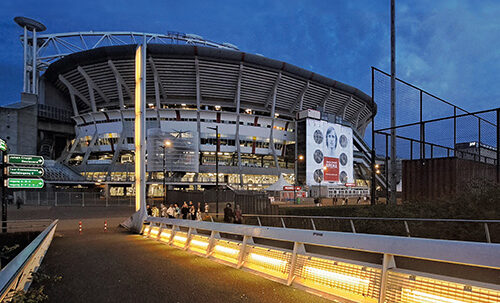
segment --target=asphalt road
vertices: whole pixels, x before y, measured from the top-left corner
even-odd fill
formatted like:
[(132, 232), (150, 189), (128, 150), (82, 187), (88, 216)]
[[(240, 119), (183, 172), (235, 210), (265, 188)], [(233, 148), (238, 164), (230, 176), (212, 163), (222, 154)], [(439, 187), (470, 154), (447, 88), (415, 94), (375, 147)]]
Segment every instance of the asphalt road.
[(250, 273), (235, 269), (140, 236), (126, 232), (116, 227), (112, 227), (106, 232), (96, 228), (84, 231), (81, 235), (75, 230), (57, 232), (40, 269), (45, 274), (63, 276), (62, 280), (48, 286), (46, 290), (50, 302), (219, 302), (332, 302), (309, 293), (268, 280)]

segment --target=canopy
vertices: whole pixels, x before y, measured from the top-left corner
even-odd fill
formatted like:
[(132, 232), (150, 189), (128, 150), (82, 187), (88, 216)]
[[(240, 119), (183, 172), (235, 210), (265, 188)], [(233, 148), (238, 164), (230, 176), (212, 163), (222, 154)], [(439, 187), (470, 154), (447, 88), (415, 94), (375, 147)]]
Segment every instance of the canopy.
[(266, 191), (281, 191), (283, 190), (283, 186), (293, 186), (285, 180), (282, 174), (281, 174), (277, 182), (264, 189)]

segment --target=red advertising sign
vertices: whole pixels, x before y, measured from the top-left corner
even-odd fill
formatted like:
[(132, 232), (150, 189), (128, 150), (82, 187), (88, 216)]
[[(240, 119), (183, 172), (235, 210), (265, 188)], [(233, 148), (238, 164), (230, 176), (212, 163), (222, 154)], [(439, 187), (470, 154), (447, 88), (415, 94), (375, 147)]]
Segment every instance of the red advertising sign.
[(339, 159), (337, 158), (328, 157), (324, 157), (324, 181), (334, 181), (338, 182), (339, 180)]
[(348, 187), (354, 187), (357, 185), (354, 183), (345, 183), (345, 186)]

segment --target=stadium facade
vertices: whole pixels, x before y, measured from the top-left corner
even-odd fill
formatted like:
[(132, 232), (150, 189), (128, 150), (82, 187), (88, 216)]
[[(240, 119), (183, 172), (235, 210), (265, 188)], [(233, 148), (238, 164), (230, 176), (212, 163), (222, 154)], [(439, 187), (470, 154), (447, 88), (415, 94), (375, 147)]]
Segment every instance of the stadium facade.
[[(10, 145), (18, 152), (42, 154), (53, 161), (59, 173), (52, 182), (70, 184), (73, 180), (108, 183), (117, 195), (130, 190), (134, 180), (134, 59), (136, 44), (143, 39), (147, 40), (146, 98), (148, 106), (146, 114), (147, 133), (153, 140), (148, 140), (148, 194), (161, 195), (164, 172), (157, 164), (162, 161), (162, 137), (185, 139), (184, 144), (193, 144), (187, 152), (181, 148), (176, 155), (189, 154), (190, 158), (182, 163), (174, 163), (175, 146), (166, 152), (166, 181), (170, 188), (196, 188), (213, 186), (216, 180), (215, 152), (219, 150), (219, 181), (235, 188), (260, 189), (277, 181), (281, 173), (292, 183), (296, 164), (296, 118), (298, 112), (309, 109), (319, 110), (323, 118), (352, 128), (357, 140), (363, 138), (365, 130), (376, 110), (370, 97), (358, 89), (281, 61), (239, 51), (235, 45), (209, 41), (195, 35), (176, 33), (159, 34), (103, 32), (38, 35), (35, 44), (33, 35), (27, 37), (25, 61), (25, 82), (21, 102), (2, 107), (2, 112), (9, 112), (9, 119), (20, 119), (21, 111), (26, 110), (31, 114), (35, 132), (24, 138), (31, 138), (28, 145), (20, 141)], [(31, 72), (30, 61), (37, 64), (35, 77)], [(19, 123), (16, 133), (28, 132)], [(356, 169), (356, 179), (363, 179), (362, 172)], [(34, 61), (29, 52), (38, 54)], [(33, 44), (38, 46), (34, 53)]]

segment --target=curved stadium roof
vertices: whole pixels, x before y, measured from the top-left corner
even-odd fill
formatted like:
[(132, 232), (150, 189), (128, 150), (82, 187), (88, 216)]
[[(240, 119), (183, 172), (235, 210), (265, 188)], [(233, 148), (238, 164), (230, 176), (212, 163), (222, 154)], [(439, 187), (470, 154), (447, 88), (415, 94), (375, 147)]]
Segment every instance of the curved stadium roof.
[[(155, 84), (158, 84), (161, 104), (196, 104), (197, 88), (197, 81), (199, 81), (201, 100), (202, 105), (219, 105), (225, 107), (235, 107), (235, 98), (239, 79), (241, 83), (240, 103), (242, 108), (248, 108), (268, 112), (272, 104), (272, 95), (276, 88), (276, 112), (282, 115), (292, 117), (297, 110), (321, 107), (327, 112), (341, 117), (353, 125), (362, 133), (372, 115), (376, 110), (376, 105), (372, 106), (371, 97), (353, 87), (284, 62), (257, 55), (232, 50), (190, 45), (170, 45), (149, 43), (147, 47), (146, 93), (148, 102), (155, 103)], [(49, 65), (44, 77), (50, 81), (65, 94), (69, 96), (69, 85), (75, 94), (79, 113), (90, 111), (90, 86), (94, 87), (96, 108), (106, 108), (117, 107), (119, 103), (119, 83), (123, 90), (125, 104), (133, 106), (134, 86), (134, 62), (136, 45), (120, 45), (103, 47), (71, 54)]]

